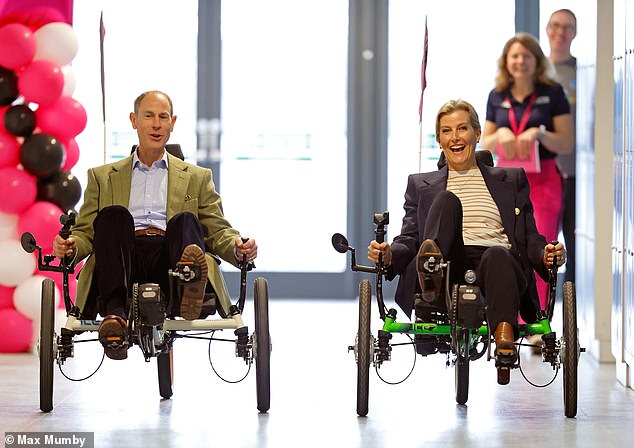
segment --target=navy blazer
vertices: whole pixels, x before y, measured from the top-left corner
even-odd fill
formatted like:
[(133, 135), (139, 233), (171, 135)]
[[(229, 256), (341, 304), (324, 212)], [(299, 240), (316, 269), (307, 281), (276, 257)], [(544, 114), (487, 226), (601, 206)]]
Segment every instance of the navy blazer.
[[(544, 279), (548, 280), (548, 271), (542, 260), (546, 239), (537, 230), (533, 213), (533, 207), (529, 197), (529, 185), (524, 169), (493, 167), (477, 162), (488, 189), (499, 210), (504, 228), (514, 252), (520, 261), (529, 286), (520, 302), (520, 314), (526, 322), (536, 321), (536, 313), (539, 308), (539, 302), (533, 269)], [(411, 315), (418, 278), (415, 266), (415, 257), (424, 238), (424, 229), (428, 211), (434, 199), (439, 192), (446, 190), (448, 169), (446, 165), (437, 171), (409, 175), (404, 204), (405, 214), (400, 235), (394, 238), (391, 248), (393, 254), (392, 263), (388, 270), (387, 279), (391, 280), (400, 275), (395, 300), (408, 317)]]

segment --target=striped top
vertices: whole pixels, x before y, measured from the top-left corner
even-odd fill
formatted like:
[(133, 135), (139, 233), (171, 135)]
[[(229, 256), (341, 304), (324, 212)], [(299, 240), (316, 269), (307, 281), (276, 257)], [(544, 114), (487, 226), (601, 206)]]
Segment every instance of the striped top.
[(511, 246), (503, 227), (499, 211), (485, 183), (479, 168), (475, 168), (463, 171), (448, 170), (447, 190), (452, 192), (461, 200), (463, 211), (463, 239), (465, 245), (482, 246), (503, 246), (507, 248)]

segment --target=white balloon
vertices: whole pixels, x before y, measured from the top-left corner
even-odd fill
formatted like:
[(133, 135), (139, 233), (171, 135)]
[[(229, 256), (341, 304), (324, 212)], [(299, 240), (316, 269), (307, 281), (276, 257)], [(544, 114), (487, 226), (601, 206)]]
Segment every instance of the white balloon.
[[(41, 317), (41, 299), (42, 281), (48, 278), (40, 275), (34, 275), (19, 284), (15, 289), (13, 296), (14, 307), (22, 314), (35, 321), (39, 321)], [(58, 306), (60, 296), (59, 289), (56, 284), (55, 290), (54, 309), (56, 310)]]
[(33, 254), (27, 253), (22, 247), (19, 241), (13, 239), (9, 239), (4, 241), (0, 241), (0, 254), (2, 254), (2, 263), (0, 263), (0, 284), (7, 286), (17, 286), (30, 277), (34, 273), (36, 266), (36, 260)]
[(76, 84), (76, 78), (72, 69), (71, 65), (66, 65), (61, 68), (61, 70), (64, 76), (64, 86), (62, 96), (66, 96), (71, 97), (75, 90)]
[(60, 67), (68, 64), (76, 56), (78, 49), (78, 40), (71, 26), (65, 23), (59, 22), (52, 22), (41, 27), (32, 34), (36, 37), (37, 47), (36, 53), (33, 60), (50, 60), (58, 64)]
[(0, 242), (9, 239), (17, 239), (17, 230), (18, 214), (8, 214), (0, 212)]

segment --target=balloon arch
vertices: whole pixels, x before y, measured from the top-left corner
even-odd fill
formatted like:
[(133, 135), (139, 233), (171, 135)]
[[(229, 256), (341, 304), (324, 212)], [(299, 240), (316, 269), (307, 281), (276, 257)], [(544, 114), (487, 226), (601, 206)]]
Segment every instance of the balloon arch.
[[(39, 328), (41, 283), (45, 277), (51, 277), (60, 285), (59, 273), (39, 272), (34, 254), (27, 253), (20, 247), (19, 236), (26, 231), (31, 232), (45, 253), (51, 253), (53, 240), (60, 227), (59, 218), (63, 211), (72, 210), (81, 198), (81, 185), (71, 171), (79, 159), (79, 148), (74, 138), (85, 129), (87, 118), (85, 108), (72, 97), (76, 82), (70, 64), (77, 52), (78, 43), (73, 29), (58, 12), (50, 8), (34, 8), (2, 16), (0, 11), (0, 136), (0, 294), (0, 352), (11, 353), (27, 351), (31, 349)], [(58, 289), (60, 315), (65, 313)], [(72, 295), (77, 287), (73, 278), (70, 285)]]

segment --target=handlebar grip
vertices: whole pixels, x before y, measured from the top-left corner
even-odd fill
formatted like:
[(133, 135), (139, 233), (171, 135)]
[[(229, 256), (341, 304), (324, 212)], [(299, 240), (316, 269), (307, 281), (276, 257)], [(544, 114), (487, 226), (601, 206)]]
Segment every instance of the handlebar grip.
[(385, 234), (386, 234), (385, 230), (383, 226), (378, 226), (376, 232), (376, 241), (379, 243), (383, 243), (385, 240)]

